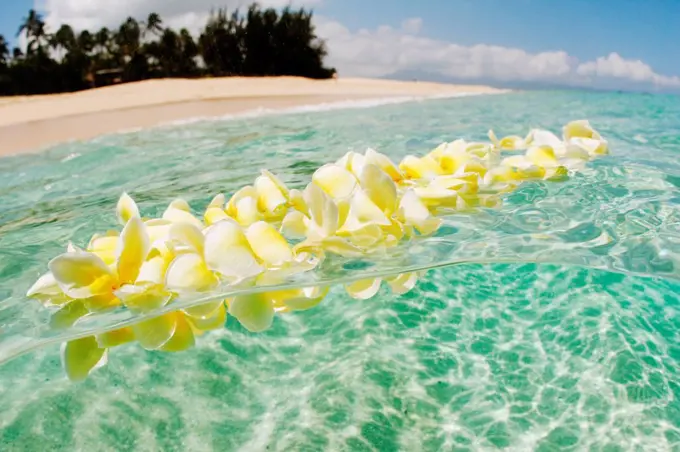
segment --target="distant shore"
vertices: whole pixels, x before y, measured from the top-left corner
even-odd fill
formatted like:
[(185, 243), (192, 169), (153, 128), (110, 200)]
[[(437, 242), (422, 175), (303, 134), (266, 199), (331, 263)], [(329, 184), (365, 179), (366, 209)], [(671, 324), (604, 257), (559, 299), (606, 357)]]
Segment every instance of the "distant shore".
[(124, 84), (73, 93), (36, 96), (0, 97), (0, 155), (9, 155), (39, 150), (50, 145), (73, 140), (85, 140), (104, 134), (130, 129), (150, 127), (173, 121), (195, 117), (214, 117), (244, 113), (262, 108), (276, 110), (301, 106), (367, 99), (407, 97), (442, 97), (469, 94), (491, 94), (504, 92), (491, 87), (349, 78), (330, 80), (312, 80), (294, 77), (274, 77), (256, 78), (235, 77), (229, 78), (185, 79), (163, 79)]

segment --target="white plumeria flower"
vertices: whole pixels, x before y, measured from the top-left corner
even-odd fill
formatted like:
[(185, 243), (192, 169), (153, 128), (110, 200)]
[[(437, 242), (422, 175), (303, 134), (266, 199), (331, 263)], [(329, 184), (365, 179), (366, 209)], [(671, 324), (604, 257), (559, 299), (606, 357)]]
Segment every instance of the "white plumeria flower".
[(150, 250), (149, 240), (144, 224), (139, 217), (131, 217), (127, 223), (118, 240), (115, 263), (111, 266), (107, 265), (100, 257), (93, 253), (79, 251), (62, 254), (51, 261), (48, 266), (54, 278), (67, 296), (76, 299), (91, 299), (105, 307), (116, 302), (115, 291), (127, 284), (135, 284), (141, 268)]
[(255, 181), (254, 185), (244, 187), (236, 192), (226, 204), (226, 215), (234, 219), (243, 226), (248, 226), (256, 222), (264, 220), (279, 220), (285, 215), (290, 197), (290, 192), (283, 182), (270, 172), (266, 170), (262, 170), (260, 175)]
[(403, 236), (403, 227), (395, 220), (394, 215), (398, 206), (398, 193), (396, 184), (390, 176), (377, 166), (373, 164), (364, 164), (359, 177), (360, 187), (356, 189), (349, 203), (349, 209), (344, 223), (338, 230), (338, 235), (347, 236), (353, 244), (363, 247), (373, 247), (383, 243), (395, 245)]
[(315, 183), (310, 183), (304, 191), (303, 197), (310, 216), (293, 209), (283, 220), (281, 229), (284, 234), (294, 237), (306, 239), (294, 247), (298, 252), (309, 251), (316, 253), (327, 251), (343, 255), (353, 255), (362, 254), (362, 251), (347, 240), (337, 235), (338, 229), (345, 219), (341, 217), (341, 210), (335, 200)]
[(215, 287), (219, 282), (219, 276), (232, 281), (239, 281), (260, 274), (264, 269), (258, 262), (250, 245), (240, 225), (231, 220), (224, 220), (210, 226), (205, 230), (205, 234), (199, 229), (189, 223), (176, 223), (170, 229), (169, 240), (177, 245), (177, 255), (170, 264), (165, 275), (165, 284), (169, 289), (177, 292), (198, 291), (204, 291)]
[[(468, 143), (463, 140), (456, 140), (449, 143), (443, 143), (428, 154), (440, 167), (440, 171), (438, 175), (430, 177), (430, 180), (434, 180), (449, 176), (455, 175), (473, 185), (475, 189), (479, 183), (479, 179), (485, 175), (489, 167), (496, 164), (500, 158), (499, 151), (487, 144), (481, 143)], [(471, 189), (464, 189), (463, 192), (469, 192)]]
[(498, 148), (502, 150), (516, 150), (525, 149), (527, 146), (526, 139), (519, 136), (513, 135), (506, 136), (499, 140), (493, 130), (489, 130), (488, 136), (493, 145)]

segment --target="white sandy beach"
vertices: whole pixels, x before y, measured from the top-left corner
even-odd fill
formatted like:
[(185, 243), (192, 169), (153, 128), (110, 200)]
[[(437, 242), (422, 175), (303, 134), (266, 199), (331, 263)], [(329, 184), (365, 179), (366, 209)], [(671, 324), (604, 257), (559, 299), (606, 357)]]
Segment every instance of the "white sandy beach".
[(469, 94), (494, 94), (502, 91), (490, 87), (382, 80), (346, 78), (320, 81), (294, 77), (276, 77), (258, 78), (235, 77), (231, 78), (177, 79), (150, 80), (95, 89), (74, 93), (38, 96), (0, 97), (0, 156), (37, 150), (48, 145), (66, 141), (88, 139), (103, 134), (134, 128), (149, 127), (171, 121), (195, 117), (209, 117), (243, 113), (262, 108), (277, 110), (299, 106), (368, 99), (412, 97), (442, 97)]

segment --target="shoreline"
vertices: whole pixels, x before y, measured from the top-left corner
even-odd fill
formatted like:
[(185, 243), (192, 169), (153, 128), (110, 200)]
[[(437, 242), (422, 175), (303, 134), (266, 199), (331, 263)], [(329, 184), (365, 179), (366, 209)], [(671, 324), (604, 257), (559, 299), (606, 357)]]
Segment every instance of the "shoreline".
[(91, 139), (101, 135), (166, 125), (183, 120), (206, 120), (232, 116), (246, 116), (251, 113), (273, 113), (328, 105), (330, 110), (336, 103), (338, 108), (351, 108), (351, 102), (396, 103), (422, 99), (456, 97), (472, 95), (504, 93), (508, 91), (482, 86), (449, 85), (425, 82), (409, 82), (367, 79), (310, 80), (294, 77), (247, 78), (233, 78), (152, 80), (113, 86), (72, 93), (0, 98), (0, 157), (36, 152), (50, 146), (66, 142)]

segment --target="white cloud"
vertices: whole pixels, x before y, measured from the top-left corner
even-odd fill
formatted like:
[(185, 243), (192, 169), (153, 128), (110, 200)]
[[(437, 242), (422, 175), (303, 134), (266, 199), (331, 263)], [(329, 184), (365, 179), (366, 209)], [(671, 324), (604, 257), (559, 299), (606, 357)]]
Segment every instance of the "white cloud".
[[(417, 17), (407, 18), (397, 27), (385, 25), (372, 29), (351, 30), (342, 23), (316, 15), (315, 20), (318, 35), (326, 40), (329, 52), (328, 64), (336, 68), (342, 76), (384, 77), (397, 73), (419, 73), (441, 78), (473, 82), (527, 83), (620, 89), (633, 88), (669, 90), (680, 90), (680, 77), (660, 75), (641, 60), (628, 60), (617, 53), (583, 62), (561, 50), (531, 53), (521, 49), (482, 44), (469, 46), (424, 37), (423, 19)], [(166, 24), (175, 28), (185, 27), (196, 34), (201, 29), (211, 9), (224, 6), (230, 10), (249, 5), (251, 0), (38, 0), (37, 9), (44, 11), (47, 24), (53, 30), (66, 21), (78, 29), (97, 29), (102, 26), (115, 27), (129, 15), (142, 20), (151, 12), (158, 12)], [(321, 4), (323, 0), (261, 0), (262, 7), (311, 6)]]
[(401, 27), (402, 31), (406, 33), (413, 34), (418, 34), (422, 27), (423, 22), (422, 18), (414, 17), (415, 18), (410, 18), (403, 21)]
[[(115, 27), (130, 16), (142, 21), (150, 12), (158, 12), (167, 23), (189, 21), (194, 17), (200, 16), (205, 17), (211, 9), (226, 8), (230, 11), (240, 7), (246, 7), (253, 2), (249, 0), (101, 0), (36, 0), (35, 4), (37, 9), (45, 12), (45, 21), (51, 27), (57, 27), (63, 23), (68, 23), (77, 29), (97, 29), (103, 26)], [(291, 3), (295, 6), (304, 6), (318, 4), (320, 0), (263, 0), (258, 2), (264, 7), (284, 7)]]
[(595, 77), (605, 79), (623, 79), (638, 83), (647, 83), (661, 87), (680, 87), (680, 78), (676, 76), (672, 77), (665, 76), (655, 73), (651, 67), (645, 63), (639, 60), (626, 60), (617, 53), (612, 53), (605, 57), (600, 57), (593, 61), (587, 62), (579, 65), (576, 70), (577, 74), (588, 77)]
[(521, 49), (481, 44), (472, 46), (465, 46), (421, 36), (422, 19), (413, 18), (403, 22), (400, 28), (381, 26), (374, 30), (363, 29), (352, 31), (338, 22), (324, 18), (317, 18), (317, 30), (320, 36), (327, 40), (330, 64), (337, 68), (341, 75), (379, 77), (400, 73), (418, 73), (459, 80), (510, 82), (530, 82), (560, 85), (621, 89), (630, 88), (661, 89), (680, 89), (680, 77), (656, 74), (650, 66), (639, 60), (627, 60), (616, 53), (584, 63), (564, 51), (550, 51), (538, 53), (529, 53)]

